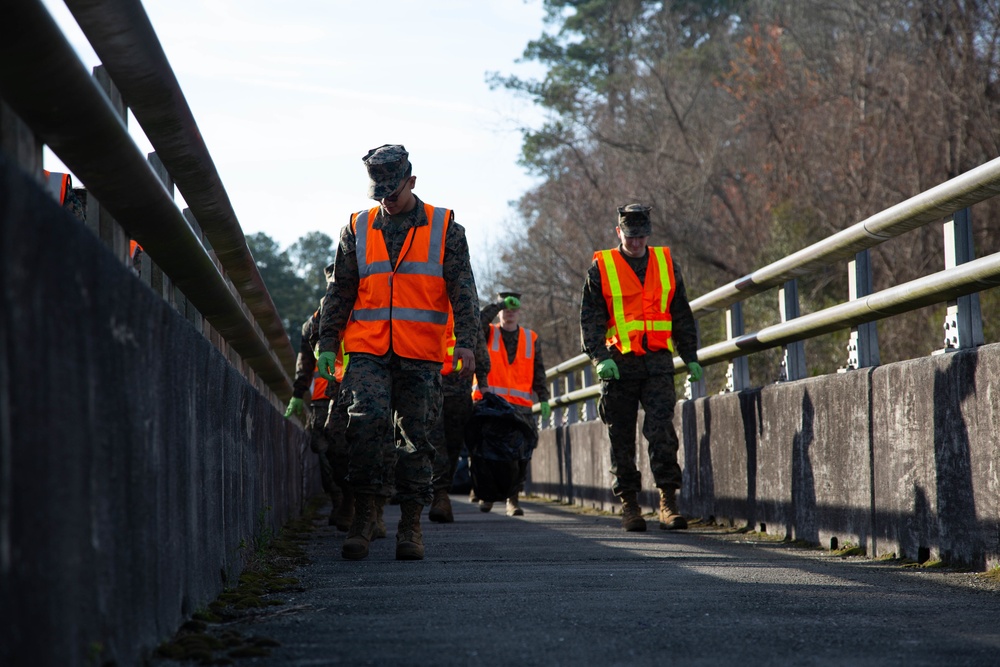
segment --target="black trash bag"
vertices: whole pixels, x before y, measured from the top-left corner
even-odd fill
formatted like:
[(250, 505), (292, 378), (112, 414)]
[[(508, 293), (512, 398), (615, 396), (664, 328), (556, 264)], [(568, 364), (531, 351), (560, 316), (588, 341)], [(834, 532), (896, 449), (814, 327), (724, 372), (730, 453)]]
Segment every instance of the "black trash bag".
[(457, 494), (468, 494), (472, 489), (471, 473), (470, 473), (468, 452), (465, 446), (463, 445), (457, 464), (450, 489), (450, 493)]
[(533, 418), (519, 411), (504, 399), (491, 393), (485, 393), (483, 399), (476, 404), (473, 414), (466, 428), (466, 442), (469, 449), (469, 466), (473, 489), (477, 498), (489, 502), (501, 501), (513, 495), (519, 488), (533, 450), (537, 444), (537, 434)]

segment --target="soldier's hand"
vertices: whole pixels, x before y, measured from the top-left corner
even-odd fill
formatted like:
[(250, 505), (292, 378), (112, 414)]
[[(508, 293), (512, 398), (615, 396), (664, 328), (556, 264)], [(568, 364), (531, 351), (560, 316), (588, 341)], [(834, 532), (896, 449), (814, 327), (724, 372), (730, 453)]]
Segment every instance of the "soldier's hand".
[(551, 413), (551, 407), (547, 401), (540, 401), (540, 412), (543, 420), (546, 422), (549, 420)]
[(689, 372), (689, 378), (690, 382), (698, 382), (702, 378), (703, 374), (703, 368), (699, 363), (695, 361), (687, 364)]
[(329, 381), (335, 381), (334, 373), (335, 371), (336, 356), (335, 352), (325, 351), (320, 353), (317, 359), (317, 369), (321, 377)]
[(470, 348), (455, 347), (455, 369), (459, 371), (459, 376), (463, 378), (468, 378), (475, 374), (475, 357), (473, 352)]
[(518, 298), (513, 296), (508, 296), (503, 299), (504, 307), (509, 310), (515, 310), (520, 308), (520, 302)]
[(603, 380), (620, 379), (619, 371), (616, 362), (612, 359), (606, 359), (598, 364), (596, 368), (598, 376)]
[(304, 402), (302, 398), (292, 397), (289, 402), (286, 410), (284, 414), (285, 419), (294, 415), (303, 415), (305, 411)]

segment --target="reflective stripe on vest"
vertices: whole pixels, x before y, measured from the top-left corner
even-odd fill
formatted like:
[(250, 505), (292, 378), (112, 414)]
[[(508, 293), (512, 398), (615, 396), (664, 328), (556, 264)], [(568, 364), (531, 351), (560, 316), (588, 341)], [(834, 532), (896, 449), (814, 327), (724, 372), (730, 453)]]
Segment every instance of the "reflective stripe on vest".
[(446, 357), (445, 330), (451, 307), (443, 275), (444, 242), (452, 211), (424, 204), (428, 225), (409, 229), (394, 269), (390, 261), (383, 233), (373, 227), (379, 207), (353, 214), (351, 224), (355, 233), (359, 278), (358, 295), (345, 331), (345, 346), (348, 353), (361, 352), (383, 355), (390, 350), (403, 357), (443, 362)]
[(651, 260), (647, 267), (644, 285), (640, 284), (637, 276), (618, 249), (599, 251), (593, 256), (601, 272), (602, 289), (608, 307), (609, 317), (605, 343), (609, 347), (617, 347), (622, 354), (632, 353), (640, 357), (648, 351), (673, 350), (670, 307), (675, 287), (672, 259), (668, 247), (649, 246)]
[[(488, 384), (494, 393), (515, 405), (530, 407), (533, 405), (534, 356), (537, 334), (529, 329), (519, 326), (517, 351), (512, 362), (508, 361), (507, 351), (502, 342), (501, 326), (491, 324), (488, 345), (491, 362), (491, 369), (488, 375)], [(476, 398), (481, 398), (481, 394), (474, 394)]]

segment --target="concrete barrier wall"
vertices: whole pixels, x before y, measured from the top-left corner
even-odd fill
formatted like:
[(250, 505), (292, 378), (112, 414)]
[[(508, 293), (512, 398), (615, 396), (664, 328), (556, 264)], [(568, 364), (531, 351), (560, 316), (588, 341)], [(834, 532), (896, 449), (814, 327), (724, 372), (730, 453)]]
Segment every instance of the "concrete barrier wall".
[(301, 510), (313, 460), (302, 429), (288, 421), (185, 319), (119, 263), (95, 235), (59, 207), (0, 156), (0, 572), (0, 664), (62, 665), (135, 664), (175, 631), (185, 616), (206, 605), (242, 571), (247, 552), (262, 528), (276, 529)]
[[(833, 548), (862, 545), (870, 556), (895, 555), (916, 560), (941, 559), (982, 569), (1000, 563), (1000, 388), (1000, 344), (888, 365), (678, 403), (674, 422), (681, 440), (681, 462), (685, 472), (681, 508), (692, 516)], [(590, 422), (543, 431), (533, 458), (527, 492), (614, 511), (619, 508), (610, 493), (610, 447), (603, 423)], [(645, 450), (638, 457), (644, 480), (643, 503), (651, 510), (657, 501)]]

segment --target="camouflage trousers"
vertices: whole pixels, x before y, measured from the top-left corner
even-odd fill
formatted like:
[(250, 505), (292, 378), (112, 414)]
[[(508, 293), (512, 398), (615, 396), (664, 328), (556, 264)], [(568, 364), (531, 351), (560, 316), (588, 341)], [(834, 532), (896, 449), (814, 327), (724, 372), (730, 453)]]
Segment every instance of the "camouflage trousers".
[(637, 379), (603, 380), (599, 409), (601, 419), (607, 425), (611, 444), (611, 472), (614, 477), (612, 489), (616, 496), (641, 490), (641, 474), (636, 465), (636, 431), (639, 405), (645, 410), (642, 433), (648, 444), (648, 456), (656, 488), (679, 488), (683, 479), (677, 457), (679, 442), (673, 423), (673, 416), (676, 400), (673, 374), (657, 374)]
[(356, 493), (388, 495), (394, 470), (396, 495), (401, 502), (414, 500), (424, 505), (430, 504), (433, 495), (432, 480), (435, 449), (431, 439), (431, 433), (442, 407), (440, 363), (403, 359), (391, 353), (382, 357), (361, 353), (351, 354), (350, 363), (342, 384), (340, 399), (345, 402), (347, 413), (348, 482)]
[(308, 429), (311, 435), (311, 447), (319, 456), (321, 479), (324, 491), (332, 497), (337, 496), (346, 486), (347, 464), (347, 450), (344, 436), (346, 416), (341, 420), (337, 415), (337, 405), (335, 400), (314, 400), (310, 409)]
[(443, 399), (443, 407), (432, 431), (432, 439), (436, 452), (434, 460), (432, 485), (434, 490), (450, 489), (462, 448), (465, 442), (465, 428), (473, 413), (473, 401), (470, 392), (459, 395), (445, 395)]

